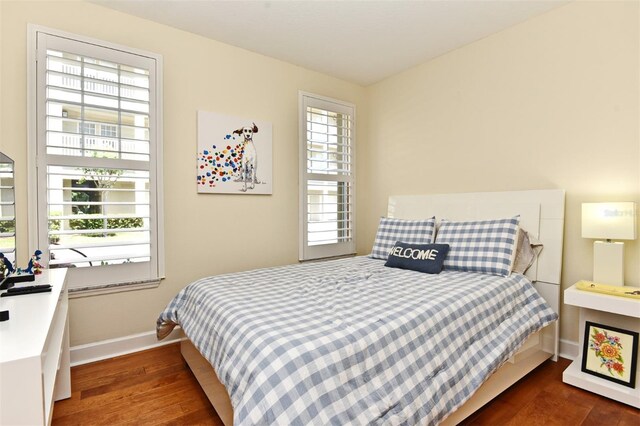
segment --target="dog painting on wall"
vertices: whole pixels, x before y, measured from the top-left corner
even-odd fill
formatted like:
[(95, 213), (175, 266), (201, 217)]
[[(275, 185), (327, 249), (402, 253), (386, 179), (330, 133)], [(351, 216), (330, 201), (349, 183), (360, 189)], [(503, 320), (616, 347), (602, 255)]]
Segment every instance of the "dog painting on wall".
[(233, 133), (243, 137), (240, 159), (240, 175), (235, 181), (239, 181), (243, 182), (242, 192), (246, 192), (248, 183), (250, 189), (254, 189), (256, 184), (260, 183), (257, 178), (258, 158), (257, 152), (253, 140), (253, 136), (259, 130), (255, 123), (252, 123), (252, 126), (246, 126), (233, 131)]
[(198, 111), (198, 118), (197, 185), (199, 193), (272, 194), (272, 127), (270, 123), (266, 122), (202, 111)]

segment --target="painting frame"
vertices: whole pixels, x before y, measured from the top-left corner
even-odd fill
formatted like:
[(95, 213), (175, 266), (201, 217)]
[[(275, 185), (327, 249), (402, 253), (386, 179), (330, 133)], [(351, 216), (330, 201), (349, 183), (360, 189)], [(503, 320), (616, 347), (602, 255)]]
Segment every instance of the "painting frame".
[(196, 173), (197, 193), (205, 194), (273, 195), (273, 127), (270, 122), (254, 118), (249, 118), (201, 110), (197, 110), (197, 158)]
[(582, 372), (631, 388), (636, 388), (636, 383), (639, 333), (634, 331), (619, 328), (589, 321), (585, 321), (581, 368)]

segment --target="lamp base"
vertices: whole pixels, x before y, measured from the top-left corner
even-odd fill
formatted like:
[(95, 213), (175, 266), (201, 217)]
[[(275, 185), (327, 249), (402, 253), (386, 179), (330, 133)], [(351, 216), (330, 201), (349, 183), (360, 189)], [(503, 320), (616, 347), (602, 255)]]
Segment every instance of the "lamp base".
[(620, 242), (616, 242), (594, 241), (594, 248), (593, 273), (593, 281), (597, 283), (622, 286), (624, 285), (624, 243)]

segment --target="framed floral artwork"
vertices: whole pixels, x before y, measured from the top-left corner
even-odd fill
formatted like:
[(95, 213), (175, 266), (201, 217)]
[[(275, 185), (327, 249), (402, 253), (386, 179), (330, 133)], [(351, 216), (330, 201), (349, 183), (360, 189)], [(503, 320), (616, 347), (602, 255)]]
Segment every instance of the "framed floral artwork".
[(587, 321), (585, 325), (584, 344), (582, 354), (582, 371), (596, 376), (628, 387), (635, 388), (639, 333)]

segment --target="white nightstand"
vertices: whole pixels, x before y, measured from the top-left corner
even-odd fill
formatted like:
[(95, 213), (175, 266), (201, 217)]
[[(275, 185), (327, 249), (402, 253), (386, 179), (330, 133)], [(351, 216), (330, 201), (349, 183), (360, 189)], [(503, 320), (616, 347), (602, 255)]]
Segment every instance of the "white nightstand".
[(564, 382), (607, 397), (635, 407), (640, 409), (640, 368), (636, 368), (636, 388), (631, 388), (582, 372), (581, 366), (584, 341), (585, 321), (589, 321), (627, 330), (640, 332), (640, 300), (579, 290), (574, 285), (564, 291), (564, 304), (580, 307), (579, 324), (579, 355), (563, 373)]

